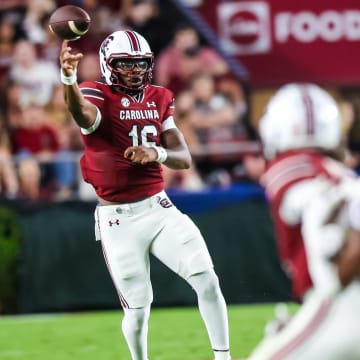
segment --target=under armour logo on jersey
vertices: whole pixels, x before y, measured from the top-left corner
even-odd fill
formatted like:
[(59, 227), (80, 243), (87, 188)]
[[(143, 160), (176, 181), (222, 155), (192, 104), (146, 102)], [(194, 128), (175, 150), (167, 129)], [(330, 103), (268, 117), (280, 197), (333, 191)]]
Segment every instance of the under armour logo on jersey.
[(164, 208), (169, 208), (173, 206), (173, 205), (170, 201), (169, 199), (165, 198), (161, 199), (160, 198), (159, 204)]
[(156, 105), (155, 101), (151, 101), (153, 102), (146, 102), (147, 107), (156, 107)]
[(120, 223), (119, 219), (114, 220), (116, 221), (111, 221), (110, 219), (109, 224), (109, 226), (112, 227), (114, 225), (120, 225)]

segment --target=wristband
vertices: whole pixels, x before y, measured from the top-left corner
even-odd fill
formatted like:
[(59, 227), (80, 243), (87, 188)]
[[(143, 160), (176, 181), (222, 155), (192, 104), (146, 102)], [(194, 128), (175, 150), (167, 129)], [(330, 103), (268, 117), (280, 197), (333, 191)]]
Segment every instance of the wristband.
[(60, 75), (61, 81), (64, 85), (68, 85), (70, 86), (77, 82), (77, 71), (75, 70), (71, 76), (68, 76), (64, 75), (63, 71), (60, 68)]
[(156, 146), (152, 146), (156, 151), (158, 156), (157, 157), (156, 162), (160, 163), (164, 163), (166, 160), (168, 156), (166, 149), (162, 147)]

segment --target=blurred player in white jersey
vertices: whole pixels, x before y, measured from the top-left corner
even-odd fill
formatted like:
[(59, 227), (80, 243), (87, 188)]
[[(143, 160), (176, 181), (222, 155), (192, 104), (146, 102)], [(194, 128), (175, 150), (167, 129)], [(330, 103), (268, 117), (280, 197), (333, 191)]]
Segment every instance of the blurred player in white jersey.
[(285, 327), (275, 334), (266, 336), (249, 357), (250, 360), (360, 360), (360, 183), (355, 174), (342, 164), (339, 156), (342, 142), (340, 114), (336, 102), (326, 91), (313, 84), (287, 84), (281, 88), (270, 101), (259, 124), (260, 137), (263, 143), (265, 156), (268, 160), (267, 168), (261, 180), (265, 188), (274, 220), (280, 257), (283, 265), (293, 283), (294, 300), (298, 300), (302, 305)]

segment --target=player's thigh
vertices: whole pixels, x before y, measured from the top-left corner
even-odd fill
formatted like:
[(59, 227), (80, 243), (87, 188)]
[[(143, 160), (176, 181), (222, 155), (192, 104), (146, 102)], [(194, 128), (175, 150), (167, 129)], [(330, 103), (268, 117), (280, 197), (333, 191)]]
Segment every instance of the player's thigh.
[(342, 332), (342, 326), (338, 327), (330, 318), (329, 321), (325, 321), (322, 327), (320, 328), (305, 341), (291, 352), (284, 360), (304, 360), (302, 359), (311, 360), (355, 360), (360, 358), (358, 357), (354, 357), (354, 346), (358, 346), (350, 339), (345, 336), (348, 331)]
[(271, 359), (292, 360), (355, 360), (360, 358), (354, 354), (359, 354), (358, 349), (360, 337), (360, 331), (358, 318), (360, 314), (347, 306), (346, 301), (342, 301), (341, 296), (333, 299), (319, 296), (313, 292), (284, 330), (277, 335), (265, 339), (261, 345), (250, 359), (255, 360)]
[(315, 350), (319, 355), (319, 360), (321, 354), (322, 358), (328, 360), (334, 360), (338, 359), (345, 360), (356, 360), (360, 359), (360, 310), (359, 306), (360, 302), (360, 282), (354, 282), (337, 295), (335, 304), (326, 321), (322, 330), (314, 340), (314, 346)]
[(175, 206), (170, 209), (167, 209), (168, 213), (164, 221), (164, 225), (162, 230), (153, 242), (151, 248), (151, 253), (167, 266), (182, 277), (186, 279), (192, 275), (212, 268), (213, 264), (206, 243), (199, 229), (189, 217), (179, 211)]
[(122, 214), (113, 214), (108, 206), (107, 209), (101, 208), (97, 216), (100, 235), (104, 256), (108, 269), (118, 293), (126, 300), (130, 307), (138, 307), (146, 305), (152, 301), (152, 289), (151, 291), (149, 256), (148, 252), (149, 242), (143, 235), (141, 229), (136, 218), (127, 216)]
[(354, 283), (338, 294), (334, 303), (318, 330), (316, 331), (303, 348), (299, 348), (294, 359), (325, 360), (355, 360), (360, 359), (360, 312), (358, 304), (360, 303), (360, 284)]

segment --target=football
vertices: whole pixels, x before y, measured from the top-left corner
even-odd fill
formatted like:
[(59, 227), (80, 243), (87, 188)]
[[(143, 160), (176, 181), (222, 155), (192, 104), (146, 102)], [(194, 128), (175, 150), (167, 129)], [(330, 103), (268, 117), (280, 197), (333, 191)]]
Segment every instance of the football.
[(52, 32), (59, 38), (65, 40), (69, 40), (73, 41), (78, 39), (85, 34), (86, 34), (90, 27), (91, 21), (89, 14), (83, 9), (77, 6), (73, 5), (66, 5), (56, 9), (50, 17), (49, 22), (49, 27)]

